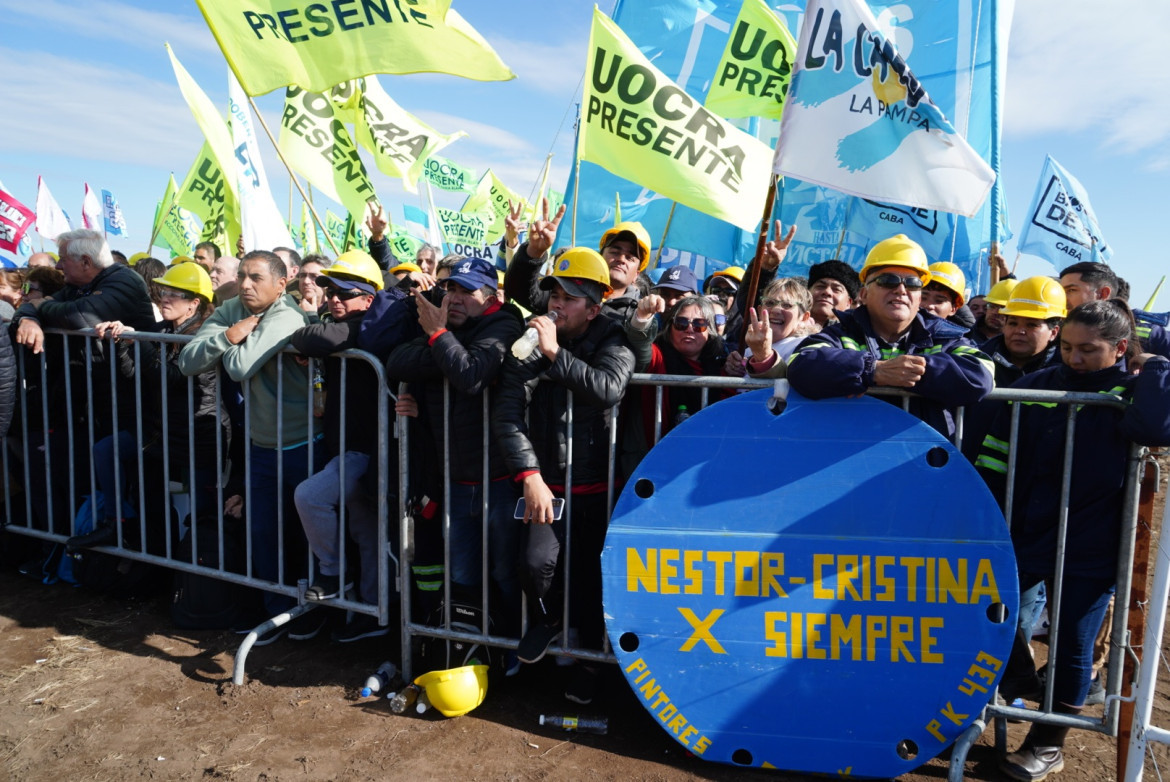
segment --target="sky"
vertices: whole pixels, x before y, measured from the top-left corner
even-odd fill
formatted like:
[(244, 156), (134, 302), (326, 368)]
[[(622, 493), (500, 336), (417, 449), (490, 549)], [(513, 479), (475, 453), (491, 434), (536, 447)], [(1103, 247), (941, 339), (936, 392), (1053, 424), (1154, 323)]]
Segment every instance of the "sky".
[[(113, 191), (122, 206), (130, 234), (111, 243), (128, 254), (146, 249), (154, 210), (171, 172), (181, 181), (203, 141), (175, 82), (163, 44), (169, 41), (177, 56), (216, 104), (227, 108), (226, 64), (193, 0), (165, 3), (148, 0), (0, 0), (0, 69), (4, 107), (0, 114), (0, 181), (25, 204), (35, 205), (37, 175), (44, 177), (57, 201), (79, 226), (84, 185)], [(1143, 307), (1162, 275), (1170, 272), (1157, 230), (1170, 216), (1170, 71), (1164, 55), (1164, 31), (1170, 28), (1170, 4), (1162, 0), (1135, 0), (1116, 13), (1105, 13), (1100, 2), (1084, 0), (1018, 0), (1010, 39), (1001, 173), (1014, 232), (1019, 231), (1047, 153), (1053, 156), (1086, 187), (1106, 241), (1115, 248), (1111, 266), (1132, 283), (1131, 303)], [(479, 82), (434, 74), (378, 77), (383, 87), (404, 108), (446, 134), (463, 129), (469, 135), (440, 152), (481, 173), (489, 167), (520, 195), (534, 193), (547, 155), (553, 153), (551, 185), (563, 191), (572, 162), (573, 120), (579, 97), (593, 3), (588, 0), (455, 0), (453, 6), (487, 39), (518, 77), (511, 82)], [(421, 203), (366, 159), (374, 184), (392, 219), (401, 219), (400, 203)], [(270, 144), (261, 137), (265, 165), (277, 205), (284, 212), (289, 204), (289, 179)], [(264, 119), (277, 134), (283, 93), (256, 98)], [(1054, 274), (1053, 267), (1041, 259), (1019, 256), (1017, 275)], [(458, 209), (463, 197), (436, 191), (437, 205)], [(1010, 264), (1018, 261), (1013, 240), (1003, 248)], [(1162, 292), (1156, 310), (1170, 309), (1170, 291)], [(614, 0), (599, 0), (602, 11), (611, 12)]]

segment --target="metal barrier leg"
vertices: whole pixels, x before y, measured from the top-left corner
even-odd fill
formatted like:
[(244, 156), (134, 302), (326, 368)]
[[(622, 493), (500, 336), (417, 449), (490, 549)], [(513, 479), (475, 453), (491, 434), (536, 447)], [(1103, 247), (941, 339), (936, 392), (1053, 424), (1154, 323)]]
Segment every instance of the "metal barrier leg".
[(255, 628), (246, 635), (237, 652), (233, 669), (233, 684), (242, 686), (245, 682), (245, 671), (247, 656), (257, 639), (268, 632), (284, 625), (313, 609), (318, 608), (316, 604), (306, 603), (294, 607), (266, 621)]
[(951, 752), (948, 773), (948, 782), (962, 782), (964, 775), (965, 763), (969, 752), (971, 748), (986, 728), (986, 721), (981, 717), (971, 724), (956, 740)]

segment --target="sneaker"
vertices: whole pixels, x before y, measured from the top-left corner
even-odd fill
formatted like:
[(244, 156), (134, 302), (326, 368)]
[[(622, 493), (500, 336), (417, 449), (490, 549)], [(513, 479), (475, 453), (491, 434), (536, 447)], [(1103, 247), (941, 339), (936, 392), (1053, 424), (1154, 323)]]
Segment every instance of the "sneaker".
[(319, 574), (313, 584), (306, 590), (305, 599), (312, 602), (336, 599), (352, 586), (350, 583), (342, 587), (340, 576), (334, 575)]
[(96, 546), (112, 544), (116, 538), (116, 531), (113, 525), (108, 522), (85, 534), (71, 537), (66, 542), (66, 553), (71, 555), (84, 549)]
[(1103, 679), (1100, 675), (1091, 680), (1091, 685), (1084, 703), (1087, 706), (1104, 704), (1105, 698), (1105, 691)]
[(562, 631), (560, 625), (532, 624), (519, 643), (517, 650), (517, 658), (524, 663), (534, 663), (543, 658), (550, 645), (561, 637)]
[(350, 643), (369, 638), (380, 637), (388, 635), (390, 631), (389, 626), (381, 626), (375, 617), (363, 614), (358, 614), (343, 628), (332, 633), (332, 640), (341, 643)]
[(298, 616), (286, 624), (289, 640), (300, 641), (306, 641), (315, 638), (325, 626), (328, 620), (328, 615), (322, 611), (312, 610)]
[(1031, 747), (1025, 746), (1016, 752), (1008, 755), (1001, 761), (1000, 768), (1006, 775), (1021, 782), (1037, 782), (1044, 779), (1050, 774), (1061, 771), (1065, 767), (1061, 747)]
[(504, 665), (505, 673), (505, 677), (512, 677), (518, 674), (520, 670), (521, 662), (514, 650), (508, 650), (505, 655)]
[(597, 693), (598, 687), (598, 676), (597, 672), (584, 665), (576, 665), (570, 674), (564, 696), (568, 700), (581, 705), (588, 705), (592, 703)]

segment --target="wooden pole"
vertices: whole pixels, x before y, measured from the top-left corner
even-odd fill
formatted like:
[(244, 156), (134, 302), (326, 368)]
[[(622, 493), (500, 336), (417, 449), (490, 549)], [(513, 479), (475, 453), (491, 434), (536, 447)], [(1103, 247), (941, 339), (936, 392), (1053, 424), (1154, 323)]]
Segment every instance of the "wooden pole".
[(304, 190), (294, 174), (290, 165), (284, 156), (275, 138), (264, 120), (262, 115), (256, 105), (253, 97), (249, 96), (248, 99), (257, 120), (265, 132), (273, 146), (279, 158), (286, 168), (302, 197), (309, 206), (310, 212), (318, 226), (325, 235), (326, 239), (335, 255), (339, 256), (340, 252), (325, 228), (324, 224)]
[[(745, 300), (749, 308), (754, 307), (759, 285), (759, 279), (763, 253), (770, 227), (774, 202), (778, 183), (778, 176), (773, 173), (770, 178), (769, 186), (757, 241), (756, 251), (751, 265), (752, 271), (749, 281), (748, 294)], [(738, 343), (742, 352), (750, 319), (745, 311), (741, 316), (743, 321)]]
[[(1158, 466), (1148, 457), (1142, 464), (1143, 472), (1139, 490), (1137, 527), (1134, 551), (1132, 584), (1127, 616), (1128, 644), (1143, 664), (1159, 665), (1160, 649), (1144, 649), (1145, 616), (1144, 605), (1147, 600), (1147, 585), (1149, 572), (1150, 542), (1154, 511), (1154, 497), (1158, 488)], [(1118, 726), (1117, 779), (1125, 779), (1128, 748), (1132, 730), (1135, 704), (1132, 700), (1126, 700), (1132, 695), (1132, 685), (1135, 675), (1133, 658), (1128, 654), (1123, 654), (1124, 665), (1121, 681), (1121, 697)]]

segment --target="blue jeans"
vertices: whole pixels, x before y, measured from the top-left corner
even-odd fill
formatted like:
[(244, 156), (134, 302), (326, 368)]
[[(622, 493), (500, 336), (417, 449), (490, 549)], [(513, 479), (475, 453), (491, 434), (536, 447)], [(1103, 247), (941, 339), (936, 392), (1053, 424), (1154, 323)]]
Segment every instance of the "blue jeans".
[[(517, 569), (523, 523), (513, 517), (518, 495), (515, 485), (508, 479), (489, 483), (487, 532), (488, 536), (488, 563), (490, 580), (498, 589), (504, 602), (503, 611), (498, 612), (501, 619), (507, 614), (519, 612), (520, 585)], [(450, 487), (450, 562), (452, 582), (478, 590), (482, 580), (482, 541), (483, 487), (479, 484), (462, 484), (452, 483)]]
[[(281, 451), (259, 446), (253, 443), (250, 447), (251, 468), (250, 505), (247, 509), (251, 519), (251, 560), (253, 576), (273, 582), (281, 582), (279, 563), (284, 554), (280, 546), (278, 519), (278, 508), (283, 508), (283, 525), (285, 540), (291, 535), (303, 536), (303, 531), (295, 512), (292, 497), (295, 488), (312, 473), (319, 471), (324, 455), (324, 449), (319, 442), (314, 445), (314, 464), (309, 465), (307, 444)], [(264, 607), (271, 617), (293, 606), (295, 602), (290, 596), (264, 592)], [(283, 583), (293, 583), (302, 563), (286, 563)], [(282, 483), (278, 483), (278, 464), (283, 466)]]
[[(115, 505), (115, 490), (119, 491), (123, 508), (132, 508), (135, 504), (127, 495), (127, 485), (128, 471), (134, 471), (137, 475), (137, 459), (139, 452), (136, 436), (132, 431), (123, 430), (97, 441), (93, 448), (93, 465), (97, 486), (102, 493), (105, 501), (104, 505), (106, 520), (114, 520), (120, 515)], [(118, 480), (115, 480), (115, 439), (117, 440), (118, 456), (117, 465), (119, 469)]]
[(1115, 587), (1114, 579), (1092, 578), (1067, 575), (1063, 582), (1059, 619), (1052, 618), (1053, 592), (1050, 577), (1020, 572), (1019, 627), (1025, 629), (1024, 637), (1028, 637), (1040, 604), (1038, 599), (1047, 582), (1048, 603), (1053, 626), (1059, 628), (1055, 664), (1049, 663), (1049, 676), (1055, 675), (1054, 702), (1074, 707), (1082, 706), (1089, 690), (1094, 656), (1094, 644)]

